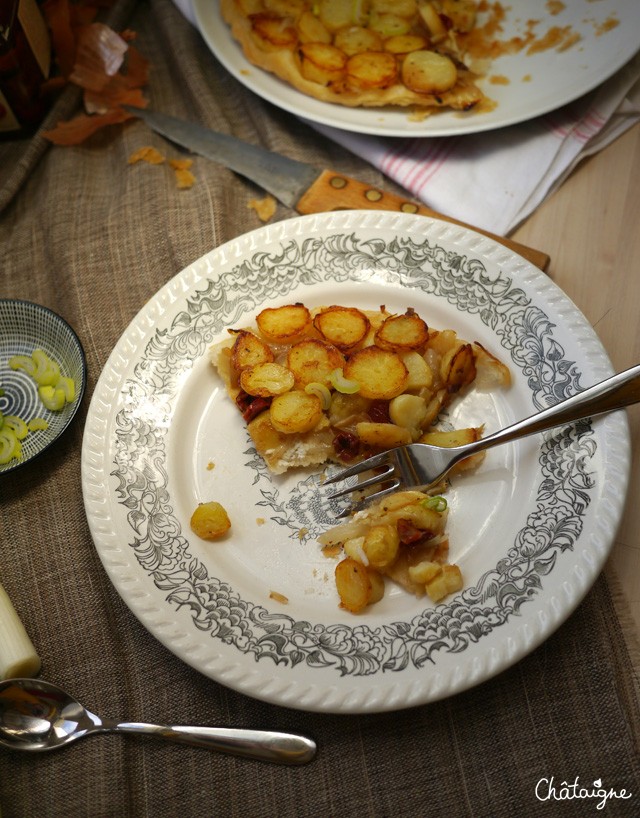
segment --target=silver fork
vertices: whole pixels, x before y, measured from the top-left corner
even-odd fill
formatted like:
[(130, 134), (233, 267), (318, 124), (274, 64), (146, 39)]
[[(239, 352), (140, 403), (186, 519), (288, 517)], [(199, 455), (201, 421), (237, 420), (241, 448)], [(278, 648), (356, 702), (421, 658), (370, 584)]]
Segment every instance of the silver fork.
[(413, 489), (424, 490), (439, 482), (456, 463), (480, 451), (562, 425), (619, 409), (640, 401), (640, 364), (584, 390), (568, 399), (475, 442), (456, 447), (445, 448), (427, 444), (415, 443), (382, 452), (343, 470), (325, 480), (323, 485), (333, 484), (371, 470), (377, 470), (374, 475), (329, 495), (329, 499), (334, 499), (381, 484), (389, 484), (374, 493), (362, 498), (339, 514), (337, 518), (344, 518), (386, 495), (400, 489)]

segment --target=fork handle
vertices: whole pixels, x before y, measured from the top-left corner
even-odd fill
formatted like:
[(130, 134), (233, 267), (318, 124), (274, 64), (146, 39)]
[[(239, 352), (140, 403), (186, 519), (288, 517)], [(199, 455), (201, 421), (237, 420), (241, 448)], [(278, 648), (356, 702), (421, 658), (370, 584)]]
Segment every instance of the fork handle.
[(570, 398), (464, 447), (466, 456), (493, 446), (593, 416), (623, 408), (629, 405), (640, 402), (640, 365), (637, 365), (584, 390)]

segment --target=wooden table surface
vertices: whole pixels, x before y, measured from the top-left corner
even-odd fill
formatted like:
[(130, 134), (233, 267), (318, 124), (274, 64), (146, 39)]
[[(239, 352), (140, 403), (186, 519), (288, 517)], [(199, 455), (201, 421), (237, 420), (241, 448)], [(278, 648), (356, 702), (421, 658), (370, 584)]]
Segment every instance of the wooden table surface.
[[(574, 302), (594, 328), (609, 356), (616, 371), (624, 370), (640, 362), (640, 125), (635, 125), (615, 142), (595, 156), (584, 161), (552, 196), (513, 234), (513, 238), (549, 253), (551, 260), (548, 271), (550, 276)], [(632, 445), (632, 464), (625, 511), (610, 559), (619, 578), (640, 636), (640, 497), (640, 405), (628, 408)]]

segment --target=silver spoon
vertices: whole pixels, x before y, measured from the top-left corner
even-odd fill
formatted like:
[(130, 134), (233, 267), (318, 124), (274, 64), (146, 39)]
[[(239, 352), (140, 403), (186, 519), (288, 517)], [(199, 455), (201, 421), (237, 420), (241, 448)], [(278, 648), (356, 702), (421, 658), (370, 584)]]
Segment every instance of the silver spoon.
[(30, 751), (44, 751), (61, 747), (80, 738), (94, 733), (117, 732), (152, 736), (243, 757), (289, 765), (301, 765), (313, 760), (317, 746), (311, 739), (297, 735), (273, 731), (216, 727), (203, 727), (169, 726), (132, 722), (118, 722), (113, 719), (102, 719), (89, 711), (56, 685), (39, 679), (19, 678), (0, 682), (0, 745), (10, 749)]

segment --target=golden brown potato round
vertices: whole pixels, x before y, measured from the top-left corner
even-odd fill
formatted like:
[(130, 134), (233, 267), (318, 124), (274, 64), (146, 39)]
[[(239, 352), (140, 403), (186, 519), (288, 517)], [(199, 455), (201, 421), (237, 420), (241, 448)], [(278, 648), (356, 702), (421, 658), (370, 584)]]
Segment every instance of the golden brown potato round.
[(325, 85), (340, 79), (344, 72), (348, 57), (342, 51), (331, 44), (313, 42), (303, 44), (300, 50), (303, 57), (301, 67), (301, 73), (308, 80)]
[(286, 48), (293, 49), (297, 44), (298, 40), (296, 30), (286, 18), (282, 18), (266, 13), (259, 13), (251, 16), (252, 31), (259, 46), (266, 50)]
[(319, 0), (317, 8), (319, 18), (328, 30), (334, 33), (345, 27), (361, 23), (353, 4), (344, 0)]
[(304, 305), (300, 303), (273, 308), (267, 308), (261, 311), (256, 320), (260, 332), (270, 341), (276, 343), (291, 343), (303, 336), (311, 325), (311, 319), (309, 311)]
[(398, 555), (400, 545), (400, 541), (397, 529), (395, 525), (385, 524), (373, 525), (366, 533), (362, 548), (371, 566), (378, 570), (383, 570), (392, 565)]
[(317, 426), (323, 416), (322, 403), (316, 395), (299, 390), (293, 390), (274, 397), (269, 409), (271, 422), (275, 429), (285, 434), (307, 433)]
[(383, 450), (409, 444), (412, 442), (412, 435), (410, 430), (404, 427), (398, 426), (393, 423), (363, 421), (356, 424), (356, 432), (360, 440), (365, 444), (373, 448)]
[(383, 39), (375, 32), (359, 26), (350, 26), (337, 32), (334, 38), (334, 45), (342, 51), (348, 56), (352, 56), (359, 53), (367, 52), (375, 52), (383, 50)]
[(248, 331), (238, 331), (232, 350), (231, 359), (232, 366), (238, 373), (247, 367), (266, 362), (270, 362), (274, 360), (274, 355), (270, 347), (253, 333)]
[(311, 383), (320, 383), (328, 387), (330, 386), (330, 376), (332, 371), (343, 367), (345, 363), (344, 356), (335, 346), (319, 339), (309, 339), (296, 343), (288, 350), (286, 365), (294, 375), (296, 386), (302, 388)]
[(376, 88), (384, 88), (393, 84), (398, 76), (398, 67), (395, 57), (387, 52), (363, 52), (354, 55), (347, 60), (346, 67), (347, 80), (352, 87), (361, 89)]
[(367, 568), (356, 560), (349, 557), (339, 562), (335, 570), (335, 580), (342, 607), (353, 613), (361, 612), (372, 600), (373, 590), (372, 582)]
[(400, 394), (404, 389), (408, 379), (408, 372), (407, 368), (399, 356), (393, 352), (375, 347), (366, 347), (350, 356), (344, 368), (344, 376), (349, 380), (356, 381), (360, 387), (360, 394), (364, 397), (374, 399), (390, 399)]
[(309, 11), (304, 11), (298, 19), (296, 24), (300, 43), (305, 43), (314, 42), (330, 44), (332, 39), (331, 34), (321, 21), (315, 15)]
[(378, 329), (373, 337), (376, 345), (383, 349), (399, 352), (403, 351), (424, 349), (429, 339), (429, 332), (427, 324), (412, 310), (408, 310), (404, 315), (396, 315), (388, 317)]
[(409, 53), (405, 58), (402, 65), (402, 80), (407, 87), (417, 93), (436, 95), (449, 90), (454, 86), (457, 80), (457, 69), (451, 58), (429, 50), (420, 50)]
[(470, 344), (464, 344), (459, 347), (448, 352), (443, 356), (441, 364), (441, 375), (448, 392), (451, 394), (458, 392), (461, 388), (470, 384), (475, 379), (476, 373), (475, 361), (472, 348)]
[(384, 42), (384, 50), (397, 56), (405, 55), (411, 52), (426, 48), (428, 45), (427, 39), (420, 35), (404, 34), (406, 35), (398, 35), (387, 38)]
[(366, 336), (370, 326), (369, 320), (365, 314), (356, 308), (332, 306), (317, 314), (313, 320), (314, 326), (327, 341), (343, 351), (349, 350), (361, 342)]
[(223, 536), (231, 528), (231, 523), (227, 513), (223, 506), (219, 502), (212, 501), (199, 504), (191, 516), (190, 523), (191, 528), (196, 535), (206, 540), (214, 540)]
[(411, 20), (407, 18), (394, 13), (385, 12), (381, 13), (374, 11), (370, 14), (369, 23), (369, 27), (385, 38), (392, 36), (400, 36), (409, 33), (411, 26)]
[(290, 370), (279, 364), (272, 361), (245, 368), (242, 372), (240, 378), (240, 387), (250, 395), (261, 397), (268, 397), (278, 395), (291, 390), (294, 385), (294, 377)]

